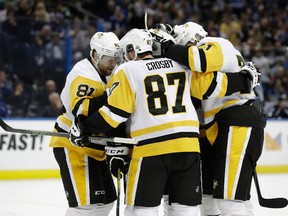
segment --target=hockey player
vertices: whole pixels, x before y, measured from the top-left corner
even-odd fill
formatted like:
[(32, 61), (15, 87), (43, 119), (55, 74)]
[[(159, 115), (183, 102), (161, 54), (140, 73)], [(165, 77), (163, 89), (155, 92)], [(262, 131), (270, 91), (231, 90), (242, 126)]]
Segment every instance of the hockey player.
[[(204, 122), (206, 135), (211, 146), (204, 144), (201, 149), (202, 155), (203, 197), (201, 208), (201, 212), (203, 216), (212, 215), (233, 216), (246, 216), (254, 215), (247, 202), (250, 198), (250, 190), (253, 171), (260, 156), (262, 151), (264, 135), (264, 128), (266, 124), (266, 120), (257, 109), (253, 105), (256, 97), (254, 92), (245, 92), (241, 91), (222, 98), (211, 98), (207, 97), (200, 103), (204, 113)], [(216, 37), (208, 37), (206, 32), (202, 26), (192, 22), (188, 22), (183, 25), (168, 29), (175, 36), (177, 45), (174, 44), (170, 41), (156, 41), (156, 45), (160, 47), (161, 55), (166, 56), (187, 66), (194, 71), (207, 73), (215, 71), (230, 72), (238, 72), (245, 62), (242, 56), (227, 39)], [(248, 63), (247, 67), (254, 67), (252, 63)], [(160, 27), (168, 27), (162, 24)]]
[[(199, 133), (199, 123), (196, 111), (190, 99), (190, 86), (195, 84), (193, 92), (197, 95), (203, 92), (210, 96), (222, 96), (227, 94), (229, 75), (223, 73), (207, 74), (193, 74), (174, 61), (167, 58), (152, 58), (152, 38), (148, 30), (132, 29), (121, 40), (121, 47), (127, 60), (135, 60), (124, 63), (116, 69), (107, 102), (104, 106), (83, 121), (72, 130), (78, 131), (76, 135), (80, 133), (82, 138), (86, 135), (110, 130), (123, 122), (128, 121), (127, 130), (131, 137), (138, 140), (138, 144), (134, 147), (127, 177), (125, 216), (151, 216), (158, 215), (157, 207), (160, 203), (165, 187), (169, 185), (169, 197), (171, 204), (170, 213), (174, 215), (199, 216), (198, 206), (201, 202), (201, 191), (199, 145), (198, 139)], [(242, 89), (246, 82), (246, 77), (236, 73)], [(71, 139), (77, 142), (83, 142), (71, 133)], [(239, 85), (235, 84), (230, 88), (240, 88)]]
[[(116, 193), (114, 183), (105, 160), (105, 154), (104, 147), (99, 145), (94, 144), (83, 148), (72, 145), (68, 138), (52, 137), (50, 145), (53, 149), (54, 155), (60, 168), (61, 176), (69, 206), (66, 212), (66, 216), (88, 216), (92, 215), (107, 216), (111, 210), (116, 199)], [(64, 106), (64, 111), (62, 115), (57, 118), (55, 125), (55, 131), (68, 133), (75, 116), (82, 115), (87, 116), (94, 111), (103, 105), (106, 100), (106, 97), (100, 97), (105, 91), (108, 76), (110, 76), (119, 59), (119, 40), (115, 34), (111, 32), (96, 32), (90, 40), (90, 56), (76, 63), (66, 78), (66, 82), (61, 94), (61, 99)]]

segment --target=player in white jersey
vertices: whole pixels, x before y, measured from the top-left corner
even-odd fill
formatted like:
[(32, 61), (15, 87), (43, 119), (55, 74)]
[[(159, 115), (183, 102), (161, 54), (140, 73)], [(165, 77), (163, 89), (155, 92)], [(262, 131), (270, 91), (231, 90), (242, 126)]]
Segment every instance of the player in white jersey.
[[(136, 215), (158, 215), (157, 207), (160, 203), (165, 188), (169, 186), (169, 197), (171, 204), (170, 214), (176, 215), (195, 216), (199, 214), (198, 206), (201, 202), (200, 160), (199, 155), (199, 123), (196, 111), (191, 101), (190, 92), (191, 81), (195, 84), (194, 89), (195, 94), (199, 95), (209, 89), (211, 96), (224, 96), (228, 91), (228, 75), (219, 73), (203, 75), (203, 80), (200, 74), (193, 74), (173, 60), (166, 58), (152, 58), (152, 39), (150, 33), (144, 30), (132, 29), (121, 40), (120, 44), (127, 60), (135, 60), (124, 63), (117, 68), (114, 74), (108, 99), (106, 104), (88, 118), (82, 122), (81, 132), (82, 136), (106, 131), (116, 127), (123, 122), (128, 122), (126, 130), (129, 136), (137, 140), (138, 144), (133, 149), (132, 156), (127, 177), (125, 216)], [(240, 82), (246, 80), (242, 75), (237, 74)], [(134, 53), (134, 56), (129, 55)]]
[[(201, 143), (202, 161), (203, 189), (204, 197), (203, 195), (202, 215), (218, 215), (227, 216), (233, 215), (242, 216), (254, 215), (250, 209), (246, 208), (246, 201), (250, 199), (250, 190), (253, 171), (260, 156), (262, 151), (264, 134), (264, 128), (266, 124), (266, 120), (257, 109), (253, 106), (256, 97), (254, 92), (245, 92), (241, 91), (222, 98), (202, 98), (201, 104), (204, 114), (204, 122), (206, 135), (209, 141), (207, 146), (207, 142)], [(161, 41), (161, 54), (190, 67), (190, 70), (207, 73), (217, 71), (237, 73), (245, 63), (243, 58), (239, 51), (227, 40), (219, 37), (208, 37), (203, 27), (191, 21), (180, 26), (174, 26), (174, 33), (178, 45), (165, 41)], [(211, 195), (218, 200), (216, 205), (211, 196), (204, 195)], [(217, 208), (217, 204), (220, 210), (220, 212)]]
[[(53, 149), (54, 155), (60, 167), (61, 176), (69, 206), (66, 212), (66, 216), (82, 216), (95, 215), (103, 216), (108, 215), (111, 210), (116, 199), (116, 193), (114, 183), (110, 172), (105, 160), (105, 154), (104, 147), (99, 145), (93, 144), (83, 148), (72, 145), (68, 138), (52, 137), (50, 145)], [(107, 77), (111, 75), (114, 68), (119, 60), (119, 40), (115, 34), (111, 32), (98, 32), (93, 35), (90, 41), (91, 52), (89, 57), (82, 60), (75, 64), (67, 76), (65, 85), (61, 93), (61, 97), (64, 107), (64, 113), (56, 119), (55, 131), (69, 133), (71, 125), (75, 117), (79, 115), (87, 116), (93, 111), (103, 105), (107, 97), (100, 97), (105, 91), (107, 81)]]

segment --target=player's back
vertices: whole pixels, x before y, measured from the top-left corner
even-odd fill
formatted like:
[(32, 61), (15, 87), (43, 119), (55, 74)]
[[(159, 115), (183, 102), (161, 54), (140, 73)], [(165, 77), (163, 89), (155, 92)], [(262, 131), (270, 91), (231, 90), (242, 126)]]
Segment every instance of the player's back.
[[(223, 38), (217, 37), (208, 37), (203, 39), (199, 45), (199, 47), (202, 47), (205, 53), (206, 59), (210, 64), (215, 64), (213, 69), (223, 72), (228, 73), (238, 73), (245, 62), (240, 52), (233, 46), (231, 42)], [(218, 113), (229, 108), (244, 105), (252, 105), (254, 100), (256, 96), (253, 91), (250, 93), (246, 93), (236, 92), (231, 95), (218, 98), (209, 98), (202, 101), (202, 107), (204, 114), (204, 122), (206, 126), (206, 134), (211, 143), (215, 142), (214, 141), (215, 135), (213, 124)], [(208, 73), (212, 71), (204, 71)], [(212, 61), (213, 55), (215, 56)], [(216, 60), (217, 62), (212, 63)]]
[[(118, 68), (114, 78), (118, 76), (124, 76), (127, 80), (129, 91), (133, 93), (134, 109), (130, 117), (127, 129), (131, 136), (139, 141), (138, 148), (134, 150), (153, 147), (147, 151), (142, 149), (139, 153), (140, 156), (154, 155), (185, 150), (190, 151), (198, 151), (198, 143), (197, 138), (199, 131), (199, 124), (196, 112), (190, 98), (190, 88), (189, 77), (192, 75), (176, 62), (167, 58), (159, 58), (155, 59), (149, 59), (130, 62), (125, 63)], [(156, 145), (160, 145), (160, 147), (153, 148)], [(157, 152), (151, 149), (158, 149)], [(191, 141), (193, 137), (196, 139)]]
[[(206, 69), (205, 73), (213, 72), (215, 70), (227, 73), (238, 73), (245, 62), (241, 54), (233, 45), (229, 40), (219, 37), (206, 37), (200, 41), (200, 42), (197, 46), (202, 48), (205, 54), (202, 56), (206, 56), (207, 64), (213, 65), (213, 71), (209, 71)], [(255, 95), (252, 91), (251, 94), (236, 92), (234, 94), (220, 98), (210, 98), (202, 101), (202, 107), (204, 112), (205, 120), (205, 124), (209, 124), (213, 120), (215, 116), (220, 110), (225, 109), (232, 106), (246, 104), (251, 100), (255, 99)]]

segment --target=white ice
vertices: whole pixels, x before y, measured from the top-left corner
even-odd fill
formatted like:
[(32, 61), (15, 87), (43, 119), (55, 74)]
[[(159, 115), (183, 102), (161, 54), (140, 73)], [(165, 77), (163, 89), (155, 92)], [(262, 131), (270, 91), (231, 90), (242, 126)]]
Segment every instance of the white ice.
[[(50, 179), (48, 180), (26, 180), (0, 181), (0, 216), (64, 216), (67, 207), (67, 203), (61, 181), (60, 179)], [(270, 198), (281, 197), (288, 198), (288, 174), (263, 174), (259, 175), (259, 179), (262, 195), (265, 198)], [(255, 188), (253, 184), (251, 193), (255, 216), (288, 216), (288, 207), (280, 209), (270, 209), (259, 206)], [(120, 215), (123, 215), (124, 206), (123, 201), (123, 188), (122, 191), (120, 211)], [(116, 208), (115, 205), (109, 216), (116, 216)], [(159, 212), (163, 211), (162, 210), (160, 205)], [(159, 216), (163, 214), (160, 213)]]

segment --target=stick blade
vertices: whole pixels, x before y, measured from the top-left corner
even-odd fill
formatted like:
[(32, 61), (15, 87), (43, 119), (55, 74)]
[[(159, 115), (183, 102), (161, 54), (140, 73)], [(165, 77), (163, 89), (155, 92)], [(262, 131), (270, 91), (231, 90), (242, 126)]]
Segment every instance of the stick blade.
[(273, 198), (269, 199), (261, 198), (263, 199), (259, 199), (259, 202), (260, 206), (268, 208), (283, 208), (287, 206), (288, 204), (288, 200), (284, 198)]
[(0, 125), (6, 132), (8, 128), (9, 130), (10, 128), (0, 117)]

